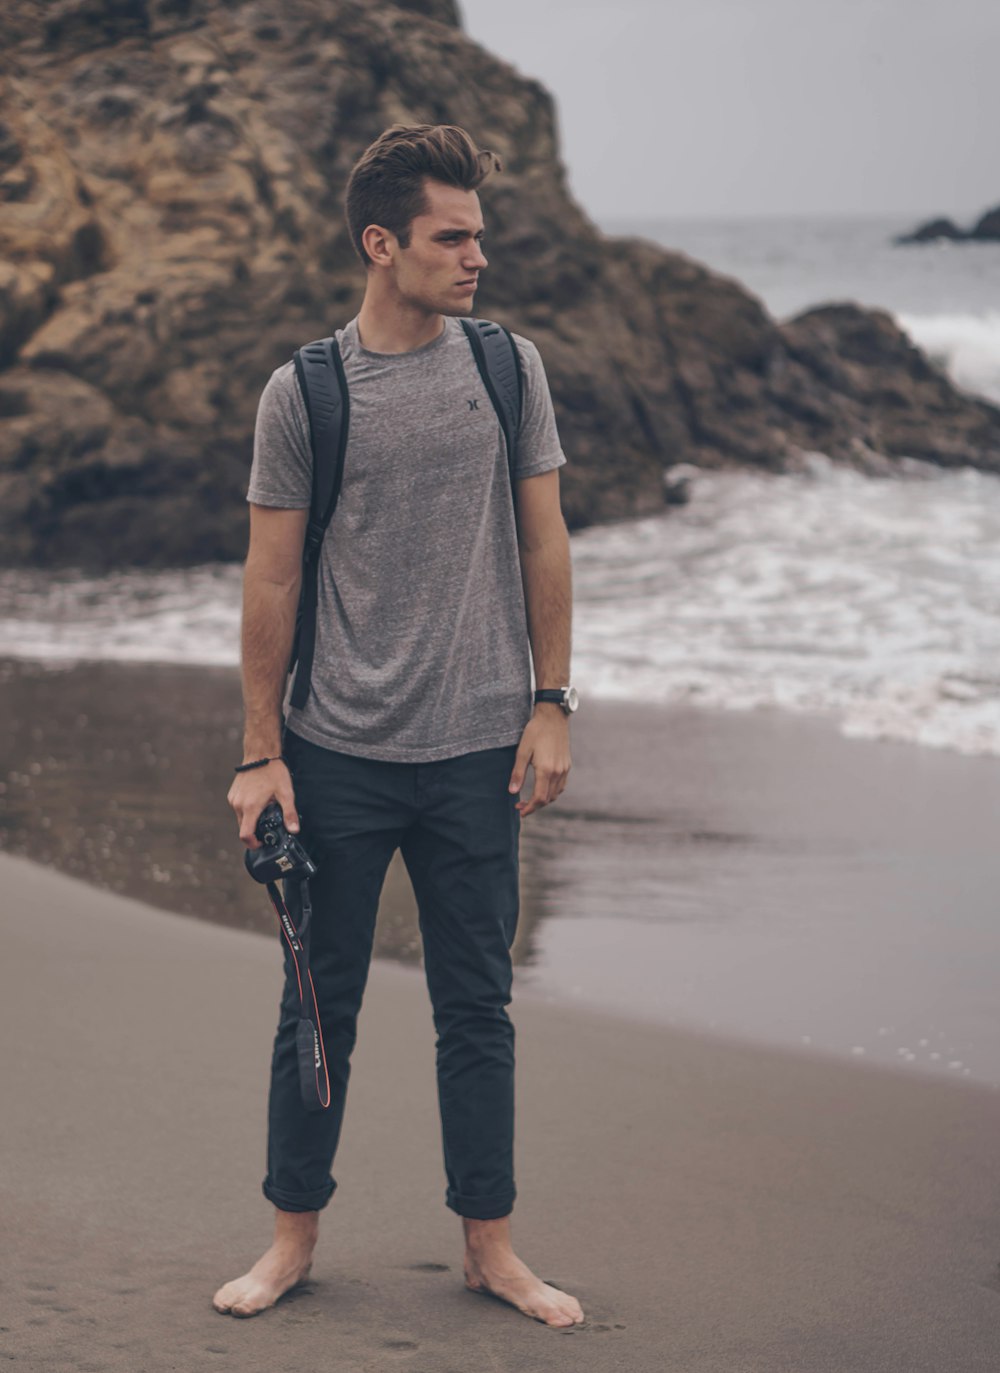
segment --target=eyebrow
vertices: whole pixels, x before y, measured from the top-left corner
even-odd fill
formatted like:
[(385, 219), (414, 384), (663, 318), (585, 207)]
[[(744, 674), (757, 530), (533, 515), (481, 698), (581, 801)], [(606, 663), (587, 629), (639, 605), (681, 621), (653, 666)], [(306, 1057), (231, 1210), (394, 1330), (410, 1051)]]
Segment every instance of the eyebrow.
[(485, 228), (481, 228), (474, 233), (470, 229), (454, 228), (445, 228), (432, 236), (436, 240), (451, 237), (469, 237), (482, 238), (485, 234)]

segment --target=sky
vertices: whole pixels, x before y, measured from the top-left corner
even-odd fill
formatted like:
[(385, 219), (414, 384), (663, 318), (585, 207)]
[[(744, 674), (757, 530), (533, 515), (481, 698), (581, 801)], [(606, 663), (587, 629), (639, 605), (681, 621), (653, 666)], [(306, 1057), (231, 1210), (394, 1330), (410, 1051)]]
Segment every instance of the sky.
[(556, 97), (563, 153), (575, 196), (594, 218), (793, 214), (898, 214), (917, 218), (942, 213), (966, 222), (1000, 200), (1000, 0), (729, 0), (459, 0), (467, 34), (541, 83)]

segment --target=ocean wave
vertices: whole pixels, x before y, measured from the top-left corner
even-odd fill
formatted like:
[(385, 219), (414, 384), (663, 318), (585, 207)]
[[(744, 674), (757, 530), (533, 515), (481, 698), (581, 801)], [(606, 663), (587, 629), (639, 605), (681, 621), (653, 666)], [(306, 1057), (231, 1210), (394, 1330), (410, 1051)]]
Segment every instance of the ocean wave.
[[(691, 504), (654, 517), (584, 530), (572, 538), (575, 588), (574, 676), (584, 696), (747, 709), (766, 707), (834, 714), (847, 735), (900, 740), (975, 754), (1000, 753), (1000, 477), (970, 469), (950, 470), (911, 461), (895, 479), (869, 478), (817, 455), (803, 474), (779, 476), (755, 472), (693, 473)], [(129, 572), (102, 578), (10, 572), (0, 574), (0, 654), (62, 663), (91, 658), (235, 666), (239, 658), (240, 567), (214, 566), (173, 572)]]
[(924, 314), (901, 313), (897, 315), (898, 322), (920, 348), (941, 365), (958, 385), (1000, 404), (1000, 312), (988, 312), (983, 314), (962, 313)]
[(578, 534), (573, 543), (578, 612), (574, 629), (574, 668), (582, 690), (609, 697), (698, 704), (737, 710), (765, 707), (835, 714), (845, 734), (906, 741), (980, 755), (1000, 752), (1000, 478), (970, 469), (951, 471), (913, 462), (901, 478), (875, 480), (816, 457), (809, 473), (793, 477), (753, 473), (696, 475), (692, 505), (668, 515)]

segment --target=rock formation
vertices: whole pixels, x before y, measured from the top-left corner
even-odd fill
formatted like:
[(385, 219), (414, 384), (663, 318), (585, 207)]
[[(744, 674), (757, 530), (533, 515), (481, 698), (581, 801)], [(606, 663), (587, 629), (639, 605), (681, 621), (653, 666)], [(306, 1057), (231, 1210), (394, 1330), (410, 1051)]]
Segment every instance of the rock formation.
[(970, 230), (965, 231), (948, 218), (936, 218), (922, 224), (910, 232), (896, 237), (893, 242), (900, 245), (913, 244), (941, 241), (958, 241), (1000, 242), (1000, 206), (985, 212)]
[(569, 197), (558, 151), (552, 102), (546, 92), (473, 44), (460, 30), (453, 0), (284, 0), (280, 6), (242, 0), (6, 0), (2, 51), (7, 82), (0, 134), (0, 516), (4, 561), (55, 564), (179, 563), (241, 557), (245, 546), (244, 495), (256, 398), (270, 371), (299, 345), (347, 321), (359, 303), (362, 281), (340, 207), (348, 169), (366, 144), (392, 121), (458, 122), (502, 155), (508, 171), (484, 188), (491, 263), (476, 308), (535, 338), (546, 361), (566, 450), (565, 505), (570, 526), (662, 509), (665, 471), (673, 466), (751, 463), (780, 472), (813, 448), (855, 463), (907, 455), (1000, 469), (1000, 410), (958, 392), (883, 314), (831, 305), (780, 327), (747, 291), (683, 256), (638, 240), (605, 240)]

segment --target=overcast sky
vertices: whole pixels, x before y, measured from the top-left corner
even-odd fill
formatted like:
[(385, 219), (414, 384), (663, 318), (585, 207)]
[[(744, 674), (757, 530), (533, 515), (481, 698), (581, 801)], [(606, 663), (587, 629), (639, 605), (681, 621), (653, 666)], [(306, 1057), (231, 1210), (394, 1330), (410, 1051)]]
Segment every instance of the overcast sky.
[(467, 33), (548, 87), (557, 100), (565, 158), (576, 197), (594, 217), (792, 213), (944, 213), (968, 219), (1000, 199), (1000, 0), (707, 0), (460, 0)]

